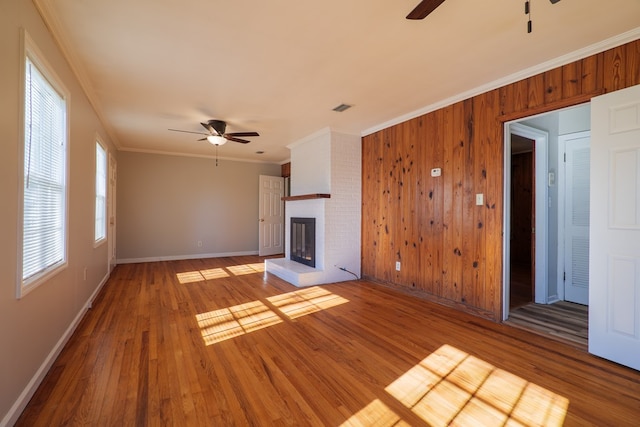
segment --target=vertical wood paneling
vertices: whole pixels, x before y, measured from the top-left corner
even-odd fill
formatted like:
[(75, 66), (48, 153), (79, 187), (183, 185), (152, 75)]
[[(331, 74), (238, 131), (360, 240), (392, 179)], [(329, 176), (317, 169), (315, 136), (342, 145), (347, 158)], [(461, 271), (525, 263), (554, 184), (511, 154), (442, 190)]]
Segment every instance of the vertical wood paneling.
[[(403, 223), (403, 235), (401, 243), (402, 257), (402, 263), (406, 265), (419, 265), (418, 246), (416, 239), (420, 234), (417, 222), (419, 208), (421, 204), (419, 195), (422, 183), (418, 172), (412, 166), (417, 163), (420, 148), (424, 143), (419, 131), (420, 118), (408, 121), (404, 127), (405, 134), (412, 142), (406, 148), (399, 159), (398, 168), (402, 178), (402, 186), (403, 194), (401, 204)], [(412, 288), (416, 287), (419, 282), (420, 270), (415, 268), (402, 268), (401, 270), (404, 282)]]
[(453, 289), (451, 289), (451, 299), (456, 302), (462, 302), (463, 296), (463, 265), (462, 258), (463, 236), (463, 228), (464, 220), (463, 216), (464, 194), (465, 149), (467, 129), (465, 123), (465, 110), (463, 101), (454, 105), (453, 136), (454, 134), (453, 166), (452, 171), (454, 175), (453, 202), (453, 214), (451, 220), (451, 226), (453, 229), (453, 239), (449, 247), (442, 248), (446, 252), (450, 252), (453, 257), (452, 267), (450, 273), (453, 279)]
[[(551, 109), (559, 102), (586, 95), (614, 91), (633, 84), (640, 84), (640, 41), (636, 41), (520, 81), (383, 130), (363, 138), (363, 191), (362, 270), (364, 276), (400, 287), (411, 288), (468, 311), (499, 319), (501, 314), (502, 282), (503, 156), (503, 125), (500, 116)], [(484, 206), (475, 206), (476, 193), (484, 193)], [(431, 178), (430, 169), (442, 167), (442, 177)], [(395, 260), (402, 261), (402, 272), (395, 272)]]
[[(485, 210), (484, 199), (486, 192), (486, 162), (493, 162), (485, 157), (487, 127), (484, 118), (486, 114), (486, 96), (481, 95), (473, 98), (474, 125), (473, 166), (473, 174), (470, 178), (474, 189), (471, 202), (473, 216), (469, 222), (474, 238), (473, 245), (466, 267), (471, 273), (472, 280), (470, 286), (473, 291), (473, 298), (469, 303), (476, 307), (484, 306), (485, 283), (484, 274), (485, 269), (484, 262), (484, 231), (483, 227)], [(482, 194), (484, 204), (478, 205), (476, 199), (477, 194)], [(524, 99), (528, 99), (528, 89), (523, 93)]]
[(626, 84), (628, 87), (640, 84), (640, 40), (633, 42), (626, 45), (626, 50), (625, 54), (626, 60), (626, 67), (625, 74), (627, 79)]
[[(462, 219), (462, 245), (459, 249), (461, 250), (462, 272), (462, 289), (461, 302), (468, 304), (473, 300), (474, 290), (472, 285), (473, 279), (473, 271), (469, 268), (472, 258), (472, 254), (475, 238), (473, 222), (474, 200), (474, 185), (473, 178), (474, 174), (473, 165), (473, 157), (475, 145), (474, 132), (473, 99), (463, 101), (464, 108), (463, 115), (464, 132), (463, 137), (464, 144), (463, 149), (464, 166), (462, 178), (463, 182)], [(473, 302), (469, 305), (473, 306)]]
[(441, 268), (442, 280), (442, 291), (441, 295), (445, 298), (456, 301), (454, 286), (456, 285), (454, 271), (456, 271), (454, 263), (455, 256), (451, 250), (455, 237), (453, 220), (456, 207), (454, 200), (455, 189), (457, 185), (455, 178), (454, 153), (457, 142), (454, 136), (454, 110), (455, 106), (450, 106), (443, 109), (443, 138), (442, 183), (443, 219), (442, 217), (443, 234), (441, 251), (442, 253), (442, 264)]
[(581, 61), (581, 69), (582, 73), (581, 86), (581, 93), (593, 93), (601, 89), (602, 87), (603, 54), (598, 54), (586, 58)]
[(539, 74), (528, 79), (528, 108), (534, 108), (539, 106), (544, 105), (544, 95), (545, 91), (544, 82), (544, 75)]
[[(436, 177), (431, 177), (429, 172), (431, 183), (431, 191), (434, 193), (429, 195), (433, 202), (433, 210), (434, 214), (432, 218), (429, 222), (430, 234), (429, 238), (431, 242), (429, 250), (432, 263), (431, 279), (434, 295), (441, 295), (443, 287), (442, 259), (443, 247), (444, 214), (443, 210), (444, 202), (444, 181), (442, 176)], [(430, 114), (432, 124), (430, 134), (433, 136), (429, 144), (433, 156), (430, 164), (429, 171), (434, 168), (442, 168), (444, 164), (444, 147), (439, 143), (442, 139), (444, 135), (444, 113), (442, 109)]]
[(544, 73), (545, 95), (545, 104), (553, 103), (562, 99), (562, 68), (558, 68), (551, 70)]
[[(416, 286), (419, 289), (428, 292), (432, 292), (432, 271), (431, 248), (433, 244), (430, 232), (430, 228), (425, 225), (426, 220), (431, 214), (432, 207), (429, 202), (429, 196), (431, 183), (429, 178), (430, 176), (430, 165), (433, 154), (434, 139), (432, 135), (433, 129), (431, 115), (427, 114), (414, 121), (416, 122), (418, 131), (420, 145), (418, 150), (416, 174), (420, 183), (418, 195), (418, 208), (416, 211), (417, 216), (414, 218), (418, 232), (418, 262), (419, 268), (415, 268), (419, 273), (417, 277)], [(405, 268), (412, 268), (410, 264)]]
[(384, 225), (383, 253), (383, 257), (384, 263), (378, 266), (384, 273), (387, 281), (393, 279), (395, 283), (400, 283), (398, 274), (392, 268), (393, 263), (387, 267), (385, 264), (392, 262), (399, 261), (399, 254), (395, 246), (395, 241), (399, 236), (398, 231), (401, 227), (399, 206), (398, 199), (399, 201), (397, 178), (394, 174), (395, 170), (394, 164), (397, 157), (396, 150), (399, 144), (391, 144), (396, 138), (400, 138), (402, 134), (400, 126), (389, 129), (385, 132), (385, 138), (383, 155), (384, 163), (384, 171), (388, 171), (389, 176), (386, 190), (388, 198), (387, 210), (382, 213), (382, 224)]
[(608, 93), (609, 92), (619, 90), (625, 87), (625, 77), (626, 65), (624, 60), (625, 48), (626, 47), (622, 46), (604, 52), (604, 87)]
[(487, 164), (486, 175), (486, 188), (485, 199), (486, 215), (483, 229), (485, 234), (486, 249), (484, 254), (486, 271), (485, 276), (485, 304), (481, 308), (493, 313), (498, 319), (501, 311), (502, 291), (502, 260), (503, 198), (503, 174), (498, 172), (503, 170), (504, 159), (503, 142), (503, 124), (496, 118), (499, 114), (499, 91), (495, 90), (485, 94), (488, 100), (485, 106), (487, 115), (486, 138), (487, 143), (483, 154), (487, 159), (491, 159), (491, 164)]
[(581, 61), (577, 61), (566, 65), (562, 67), (562, 97), (566, 99), (566, 98), (570, 98), (581, 94)]
[[(514, 105), (514, 85), (508, 85), (500, 88), (500, 110), (502, 115), (512, 114), (515, 110)], [(542, 104), (544, 101), (544, 96), (542, 99)]]
[(514, 88), (513, 95), (515, 97), (514, 102), (514, 111), (523, 111), (528, 108), (529, 94), (529, 79), (524, 79), (513, 84)]

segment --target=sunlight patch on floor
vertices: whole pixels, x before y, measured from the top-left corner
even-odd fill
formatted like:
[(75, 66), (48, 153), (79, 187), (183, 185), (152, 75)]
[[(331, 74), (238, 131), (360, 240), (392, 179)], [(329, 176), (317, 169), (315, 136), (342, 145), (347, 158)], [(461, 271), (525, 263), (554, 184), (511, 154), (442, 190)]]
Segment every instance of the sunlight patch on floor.
[(569, 403), (567, 399), (550, 391), (448, 345), (444, 345), (389, 385), (385, 390), (430, 425), (437, 426), (453, 424), (460, 425), (562, 426)]
[(342, 427), (368, 427), (373, 426), (377, 427), (400, 426), (409, 425), (401, 421), (401, 418), (386, 405), (378, 399), (375, 399), (363, 409), (354, 414), (339, 426)]
[(180, 284), (184, 284), (200, 282), (208, 280), (213, 280), (232, 276), (238, 276), (250, 274), (263, 273), (265, 270), (264, 263), (251, 263), (247, 264), (244, 264), (232, 266), (227, 266), (223, 268), (214, 268), (202, 270), (197, 270), (186, 272), (177, 273), (176, 276)]
[(263, 303), (258, 300), (248, 303), (196, 315), (196, 318), (206, 345), (212, 344), (236, 337), (251, 332), (271, 326), (283, 322), (280, 317)]
[(316, 286), (267, 298), (267, 300), (279, 309), (283, 313), (290, 318), (293, 319), (349, 302), (348, 300), (325, 289)]
[(350, 301), (319, 287), (312, 287), (267, 298), (268, 305), (258, 300), (243, 304), (199, 314), (195, 316), (206, 346), (239, 336), (280, 323), (287, 317), (291, 319), (318, 312)]
[(205, 280), (203, 276), (200, 272), (201, 271), (193, 271), (189, 272), (178, 273), (177, 278), (180, 284), (186, 284), (191, 283), (200, 282)]
[(227, 268), (232, 274), (237, 276), (242, 275), (260, 273), (264, 272), (265, 268), (263, 263), (254, 263), (250, 264), (246, 264), (233, 266), (228, 266)]
[(222, 278), (227, 277), (229, 277), (229, 274), (222, 268), (211, 268), (213, 269), (200, 270), (200, 272), (205, 280), (210, 280)]

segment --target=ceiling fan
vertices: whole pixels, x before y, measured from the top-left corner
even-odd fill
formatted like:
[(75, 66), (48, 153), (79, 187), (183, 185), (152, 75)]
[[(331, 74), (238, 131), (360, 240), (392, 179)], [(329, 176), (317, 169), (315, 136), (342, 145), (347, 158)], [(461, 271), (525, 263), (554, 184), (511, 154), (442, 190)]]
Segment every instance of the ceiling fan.
[(212, 119), (205, 122), (200, 123), (207, 131), (207, 133), (190, 131), (175, 129), (169, 129), (167, 130), (172, 131), (205, 135), (205, 138), (198, 139), (201, 141), (207, 140), (207, 141), (216, 146), (224, 145), (227, 141), (231, 141), (246, 144), (250, 142), (249, 140), (239, 138), (260, 136), (257, 132), (241, 132), (225, 133), (226, 127), (226, 121)]
[(406, 19), (415, 20), (420, 20), (425, 18), (446, 0), (422, 0), (406, 17)]

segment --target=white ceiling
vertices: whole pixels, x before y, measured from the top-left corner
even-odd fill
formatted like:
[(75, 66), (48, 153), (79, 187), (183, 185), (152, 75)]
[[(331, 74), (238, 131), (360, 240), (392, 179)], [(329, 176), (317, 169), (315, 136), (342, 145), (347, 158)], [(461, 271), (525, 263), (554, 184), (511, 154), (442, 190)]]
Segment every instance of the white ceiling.
[[(225, 0), (34, 0), (75, 70), (112, 139), (120, 149), (213, 156), (216, 149), (195, 135), (167, 131), (171, 128), (202, 132), (199, 122), (214, 118), (228, 121), (227, 132), (257, 131), (261, 134), (246, 145), (230, 142), (218, 149), (221, 158), (282, 162), (290, 157), (286, 146), (326, 127), (351, 134), (362, 135), (473, 92), (521, 75), (521, 70), (534, 70), (553, 60), (637, 29), (640, 24), (640, 0), (563, 0), (553, 6), (548, 0), (531, 0), (533, 32), (527, 35), (523, 0), (448, 0), (423, 21), (409, 21), (404, 18), (420, 0)], [(344, 102), (354, 107), (340, 114), (331, 109)]]

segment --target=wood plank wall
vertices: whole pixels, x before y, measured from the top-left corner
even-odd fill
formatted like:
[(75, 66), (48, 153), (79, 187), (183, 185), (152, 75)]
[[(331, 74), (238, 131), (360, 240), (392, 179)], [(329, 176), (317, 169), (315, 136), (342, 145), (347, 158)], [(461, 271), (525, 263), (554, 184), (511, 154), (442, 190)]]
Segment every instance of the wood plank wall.
[(533, 191), (534, 171), (533, 165), (534, 159), (533, 152), (526, 152), (512, 155), (511, 164), (511, 246), (511, 262), (527, 265), (531, 265), (532, 261), (532, 229), (534, 225), (533, 209), (535, 201), (535, 195)]
[[(640, 39), (454, 104), (364, 137), (362, 144), (363, 187), (362, 196), (362, 273), (365, 278), (382, 282), (497, 321), (501, 319), (502, 277), (503, 167), (503, 122), (590, 101), (593, 96), (640, 84)], [(484, 193), (483, 206), (475, 205), (475, 193)], [(442, 176), (434, 178), (430, 175), (431, 168), (442, 168)], [(402, 262), (400, 272), (395, 269), (396, 261)]]

